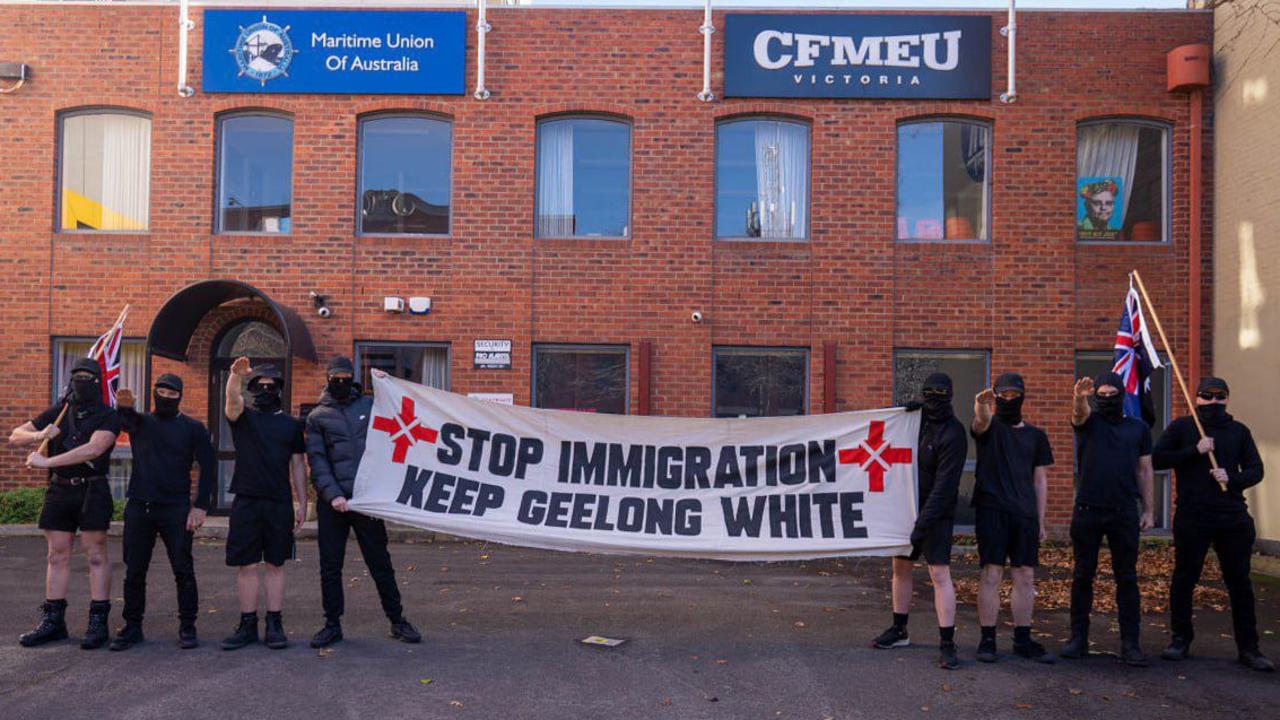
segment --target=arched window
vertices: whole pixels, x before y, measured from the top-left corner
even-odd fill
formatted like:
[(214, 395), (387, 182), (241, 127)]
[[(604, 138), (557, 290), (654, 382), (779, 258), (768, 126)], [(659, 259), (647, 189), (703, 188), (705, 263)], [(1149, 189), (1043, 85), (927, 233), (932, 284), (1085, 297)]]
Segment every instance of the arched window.
[(121, 110), (87, 110), (64, 113), (60, 118), (59, 227), (60, 231), (146, 231), (149, 226), (149, 194), (151, 139), (151, 119), (144, 114)]
[(244, 112), (222, 117), (218, 124), (218, 202), (215, 232), (289, 233), (291, 226), (293, 121), (286, 116), (257, 112)]
[(444, 235), (450, 233), (452, 126), (450, 121), (423, 115), (381, 114), (360, 120), (359, 141), (358, 230), (359, 234), (418, 234)]
[(1076, 217), (1074, 222), (1078, 241), (1134, 241), (1159, 242), (1168, 240), (1168, 206), (1169, 202), (1168, 167), (1168, 125), (1129, 118), (1082, 122), (1077, 129)]
[(898, 126), (896, 238), (900, 240), (922, 240), (989, 241), (990, 194), (990, 126), (984, 123), (959, 119), (930, 119), (903, 123)]
[(745, 118), (718, 123), (716, 130), (716, 238), (805, 239), (808, 235), (808, 222), (810, 159), (810, 131), (808, 125), (796, 121), (773, 118)]
[(537, 127), (535, 235), (542, 238), (593, 237), (629, 237), (631, 168), (630, 159), (631, 127), (626, 121), (599, 117), (556, 117), (539, 122)]

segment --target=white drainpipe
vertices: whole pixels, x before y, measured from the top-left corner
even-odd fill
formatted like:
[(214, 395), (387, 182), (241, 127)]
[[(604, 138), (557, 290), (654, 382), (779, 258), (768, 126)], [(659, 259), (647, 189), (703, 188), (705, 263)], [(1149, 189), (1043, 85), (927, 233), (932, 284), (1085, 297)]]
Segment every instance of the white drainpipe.
[(704, 7), (704, 20), (699, 30), (704, 35), (704, 60), (703, 87), (697, 98), (704, 102), (711, 102), (716, 98), (711, 90), (711, 70), (712, 36), (715, 30), (712, 20), (711, 0), (705, 0)]
[(1016, 0), (1009, 0), (1007, 25), (1000, 30), (1001, 34), (1008, 38), (1007, 90), (999, 96), (1002, 103), (1012, 103), (1017, 100), (1015, 67), (1016, 53), (1016, 37), (1017, 33), (1016, 16)]
[(478, 18), (476, 26), (477, 38), (477, 83), (474, 97), (479, 100), (484, 100), (490, 98), (490, 93), (485, 86), (485, 59), (486, 35), (491, 30), (491, 26), (486, 19), (487, 0), (478, 0)]
[(194, 89), (187, 84), (188, 48), (188, 32), (195, 27), (189, 16), (189, 0), (180, 0), (178, 64), (177, 91), (180, 97), (191, 97), (194, 93)]

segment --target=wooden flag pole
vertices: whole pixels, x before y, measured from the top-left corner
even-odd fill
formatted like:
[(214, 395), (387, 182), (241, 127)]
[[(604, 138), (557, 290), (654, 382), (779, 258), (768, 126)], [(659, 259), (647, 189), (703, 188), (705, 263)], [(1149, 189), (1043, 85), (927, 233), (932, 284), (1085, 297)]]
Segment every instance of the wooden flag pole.
[[(117, 319), (111, 326), (113, 330), (117, 325), (123, 325), (129, 313), (130, 306), (126, 305), (122, 310)], [(65, 402), (59, 414), (53, 423), (54, 426), (58, 426), (62, 422), (69, 407), (70, 402)], [(47, 456), (48, 446), (51, 439), (45, 438), (37, 451), (41, 455)], [(99, 360), (104, 349), (100, 347), (91, 359), (95, 360)]]
[[(1135, 281), (1150, 314), (1152, 323), (1156, 328), (1166, 351), (1167, 356), (1201, 439), (1205, 438), (1206, 434), (1188, 389), (1153, 305), (1137, 270), (1132, 270), (1129, 276)], [(1208, 455), (1213, 470), (1220, 468), (1212, 450)], [(1227, 488), (1225, 483), (1219, 483), (1222, 491), (1225, 492)]]

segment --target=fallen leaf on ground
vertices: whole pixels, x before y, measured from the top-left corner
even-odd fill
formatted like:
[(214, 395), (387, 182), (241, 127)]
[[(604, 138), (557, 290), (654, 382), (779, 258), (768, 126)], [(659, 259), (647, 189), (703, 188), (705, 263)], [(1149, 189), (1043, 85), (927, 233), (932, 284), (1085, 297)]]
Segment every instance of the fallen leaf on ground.
[(464, 708), (464, 704), (458, 700), (452, 700), (449, 705), (454, 708), (460, 709)]
[(430, 678), (421, 678), (418, 682), (422, 685), (428, 685), (432, 683), (434, 681)]
[(730, 662), (726, 659), (717, 659), (715, 662), (720, 665), (724, 665), (729, 663)]

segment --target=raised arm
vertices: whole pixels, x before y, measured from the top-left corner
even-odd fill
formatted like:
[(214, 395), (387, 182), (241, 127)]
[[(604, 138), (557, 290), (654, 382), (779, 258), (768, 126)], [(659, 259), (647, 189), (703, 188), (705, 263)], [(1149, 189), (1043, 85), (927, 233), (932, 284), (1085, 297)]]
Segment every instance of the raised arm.
[(974, 419), (972, 423), (973, 434), (978, 435), (984, 434), (990, 426), (994, 412), (995, 396), (991, 387), (983, 390), (975, 396), (974, 407)]
[(238, 421), (244, 410), (243, 392), (245, 383), (251, 372), (249, 361), (247, 357), (239, 357), (233, 362), (226, 386), (224, 411), (229, 424)]
[(1088, 400), (1095, 390), (1093, 380), (1087, 377), (1079, 379), (1074, 386), (1072, 415), (1071, 420), (1073, 426), (1080, 427), (1086, 422), (1091, 412)]

